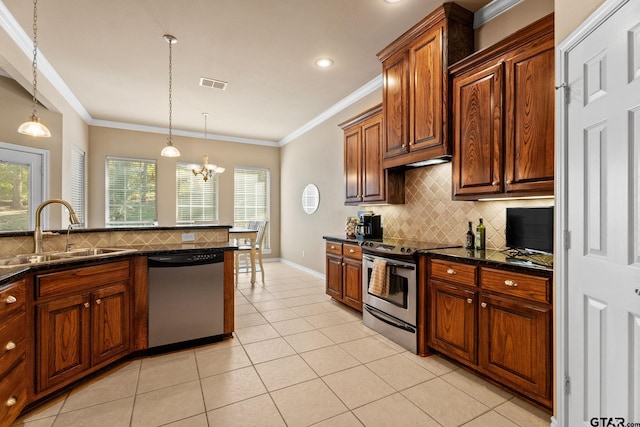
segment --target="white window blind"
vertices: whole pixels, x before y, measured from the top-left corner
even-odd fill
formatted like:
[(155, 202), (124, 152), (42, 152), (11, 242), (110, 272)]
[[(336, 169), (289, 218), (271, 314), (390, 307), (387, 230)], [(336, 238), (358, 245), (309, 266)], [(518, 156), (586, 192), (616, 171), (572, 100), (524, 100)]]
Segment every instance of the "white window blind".
[(156, 161), (154, 160), (106, 157), (106, 185), (107, 189), (106, 202), (106, 227), (139, 226), (152, 226), (157, 224), (156, 203)]
[[(241, 167), (236, 167), (234, 173), (234, 225), (241, 227), (246, 227), (249, 221), (269, 221), (270, 189), (270, 180), (269, 169)], [(264, 236), (263, 249), (270, 249), (270, 222)]]
[(194, 176), (191, 169), (192, 165), (185, 163), (178, 163), (176, 167), (177, 200), (176, 219), (177, 223), (192, 223), (198, 221), (209, 221), (213, 222), (218, 220), (218, 196), (219, 178), (217, 174), (211, 177), (206, 183), (201, 175)]
[(80, 222), (76, 227), (84, 228), (86, 224), (85, 221), (85, 196), (85, 152), (74, 146), (73, 145), (71, 152), (71, 190), (70, 203), (74, 210)]

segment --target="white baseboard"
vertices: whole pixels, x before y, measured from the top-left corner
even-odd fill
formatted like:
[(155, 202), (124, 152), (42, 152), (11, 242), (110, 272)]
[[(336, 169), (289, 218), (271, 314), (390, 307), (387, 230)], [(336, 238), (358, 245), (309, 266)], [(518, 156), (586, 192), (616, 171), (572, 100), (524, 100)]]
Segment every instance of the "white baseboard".
[(305, 272), (321, 279), (326, 279), (326, 275), (298, 264), (292, 262), (281, 258), (279, 259), (274, 258), (273, 261), (278, 261), (282, 263), (290, 266)]

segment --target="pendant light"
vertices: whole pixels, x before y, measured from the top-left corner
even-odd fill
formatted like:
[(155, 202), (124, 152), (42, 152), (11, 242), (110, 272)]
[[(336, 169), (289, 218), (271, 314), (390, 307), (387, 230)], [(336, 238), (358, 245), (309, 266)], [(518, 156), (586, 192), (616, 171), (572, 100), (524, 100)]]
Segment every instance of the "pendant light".
[(36, 114), (37, 98), (37, 50), (38, 52), (37, 43), (37, 0), (34, 0), (33, 5), (33, 59), (32, 63), (33, 85), (33, 105), (31, 119), (19, 126), (18, 131), (19, 133), (36, 137), (51, 137), (51, 134), (49, 130), (44, 124), (40, 123), (39, 119)]
[[(204, 182), (207, 182), (210, 178), (216, 174), (223, 173), (225, 170), (225, 168), (218, 166), (214, 164), (209, 164), (208, 156), (206, 153), (203, 158), (203, 163), (202, 167), (195, 166), (191, 169), (194, 176), (202, 175)], [(206, 143), (207, 135), (207, 121), (208, 113), (202, 113), (205, 122), (204, 129), (204, 140)]]
[(167, 139), (167, 145), (163, 148), (161, 152), (161, 156), (166, 157), (179, 157), (180, 153), (178, 149), (173, 145), (172, 136), (172, 45), (177, 43), (177, 39), (173, 36), (166, 33), (163, 37), (169, 45), (169, 135)]

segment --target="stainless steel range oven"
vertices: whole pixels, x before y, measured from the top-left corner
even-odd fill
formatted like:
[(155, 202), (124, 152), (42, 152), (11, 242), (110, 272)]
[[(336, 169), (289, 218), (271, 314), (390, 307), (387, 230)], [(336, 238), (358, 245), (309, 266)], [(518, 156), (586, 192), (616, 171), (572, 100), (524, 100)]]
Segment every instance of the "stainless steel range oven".
[[(416, 263), (383, 258), (366, 254), (363, 257), (363, 324), (376, 331), (414, 353), (417, 353), (417, 294)], [(377, 295), (369, 291), (369, 285), (373, 271), (375, 259), (385, 259), (388, 272), (388, 295)]]
[[(386, 238), (382, 241), (366, 241), (362, 243), (363, 253), (363, 275), (362, 279), (363, 293), (363, 323), (367, 326), (410, 351), (417, 354), (418, 338), (417, 323), (418, 301), (417, 276), (422, 273), (417, 271), (415, 256), (416, 251), (452, 247), (451, 245)], [(375, 264), (384, 265), (385, 292), (380, 292), (370, 287)]]

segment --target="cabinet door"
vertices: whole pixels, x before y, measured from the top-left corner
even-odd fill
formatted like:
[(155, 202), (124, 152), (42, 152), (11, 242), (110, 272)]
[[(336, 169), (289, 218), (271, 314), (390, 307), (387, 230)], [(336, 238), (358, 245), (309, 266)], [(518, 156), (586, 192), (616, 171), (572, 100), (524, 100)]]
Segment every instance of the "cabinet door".
[(92, 365), (96, 365), (126, 352), (129, 347), (129, 299), (128, 288), (126, 284), (119, 284), (97, 290), (91, 294), (92, 314)]
[(343, 275), (342, 256), (326, 255), (326, 294), (340, 301), (343, 299)]
[(466, 362), (476, 363), (476, 298), (477, 292), (467, 289), (435, 281), (430, 281), (430, 323), (428, 341), (428, 345), (450, 356)]
[(344, 291), (343, 302), (348, 305), (357, 310), (362, 311), (362, 262), (345, 258), (344, 259)]
[(550, 306), (529, 304), (507, 298), (484, 294), (480, 298), (479, 319), (479, 366), (492, 377), (551, 407), (551, 390), (553, 369), (551, 358), (551, 326), (552, 319)]
[(506, 114), (514, 119), (506, 121), (505, 162), (505, 192), (531, 192), (553, 194), (554, 186), (554, 125), (555, 103), (554, 76), (554, 58), (553, 39), (535, 49), (528, 49), (506, 61), (506, 104), (509, 110)]
[(367, 202), (384, 201), (386, 196), (385, 193), (385, 174), (382, 165), (382, 139), (383, 135), (382, 116), (378, 115), (366, 121), (362, 126), (362, 185), (361, 189), (362, 201)]
[(384, 141), (384, 158), (389, 158), (408, 153), (408, 109), (409, 61), (407, 52), (401, 52), (387, 59), (383, 64), (383, 110), (385, 126), (386, 131)]
[(36, 358), (37, 362), (37, 391), (39, 392), (49, 387), (72, 379), (90, 367), (90, 332), (89, 321), (90, 313), (89, 295), (79, 295), (60, 299), (37, 306)]
[(444, 29), (444, 21), (439, 25), (435, 26), (415, 41), (409, 52), (410, 74), (409, 92), (410, 112), (410, 127), (409, 150), (414, 151), (436, 146), (443, 144), (443, 79), (442, 36)]
[(361, 153), (362, 135), (360, 126), (356, 126), (345, 131), (344, 142), (345, 176), (345, 202), (358, 202), (362, 201), (362, 195), (361, 191), (362, 185), (362, 176), (361, 172), (362, 168)]
[(502, 192), (502, 164), (503, 70), (503, 64), (500, 63), (486, 68), (459, 75), (453, 80), (453, 111), (454, 127), (453, 188), (454, 196), (463, 196), (498, 193)]

